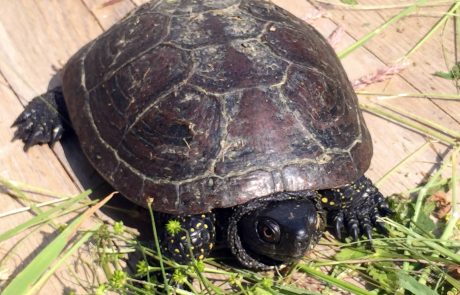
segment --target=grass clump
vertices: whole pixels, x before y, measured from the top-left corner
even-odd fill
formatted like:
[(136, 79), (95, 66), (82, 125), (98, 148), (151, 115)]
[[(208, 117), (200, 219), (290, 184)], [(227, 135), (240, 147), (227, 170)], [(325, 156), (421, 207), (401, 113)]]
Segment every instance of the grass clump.
[[(140, 251), (145, 256), (137, 262), (135, 273), (127, 274), (119, 270), (112, 275), (106, 288), (113, 291), (137, 294), (216, 294), (312, 294), (316, 292), (335, 294), (339, 289), (354, 294), (456, 294), (460, 289), (459, 279), (453, 276), (452, 269), (460, 265), (460, 241), (453, 238), (458, 236), (458, 222), (452, 214), (456, 214), (454, 210), (446, 213), (434, 222), (433, 217), (439, 207), (437, 202), (432, 196), (457, 189), (453, 177), (441, 178), (443, 170), (454, 167), (456, 149), (437, 171), (420, 187), (390, 198), (390, 204), (395, 213), (391, 219), (383, 218), (389, 232), (388, 238), (375, 233), (372, 250), (366, 241), (341, 243), (327, 235), (321, 240), (319, 247), (325, 247), (335, 250), (325, 255), (323, 250), (314, 251), (311, 256), (288, 269), (275, 270), (271, 272), (259, 273), (231, 266), (228, 258), (209, 258), (202, 261), (193, 260), (190, 265), (180, 265), (162, 256), (160, 252), (144, 246), (132, 239), (129, 244), (133, 251)], [(311, 289), (296, 285), (296, 278), (305, 274), (315, 278), (320, 286), (318, 290)], [(171, 222), (170, 229), (178, 233), (182, 229)], [(100, 235), (113, 240), (118, 238), (114, 235)], [(112, 268), (120, 264), (117, 260), (111, 260)], [(118, 286), (111, 282), (117, 278)], [(448, 226), (457, 221), (456, 227)]]

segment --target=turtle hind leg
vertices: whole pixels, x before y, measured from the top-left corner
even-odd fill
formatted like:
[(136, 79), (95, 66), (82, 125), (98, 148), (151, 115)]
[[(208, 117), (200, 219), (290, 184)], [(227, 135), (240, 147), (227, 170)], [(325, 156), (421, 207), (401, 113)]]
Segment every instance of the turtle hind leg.
[(24, 150), (26, 151), (32, 146), (37, 144), (48, 143), (52, 146), (61, 138), (64, 131), (64, 123), (67, 119), (67, 114), (64, 102), (63, 94), (61, 88), (55, 88), (42, 95), (38, 96), (31, 100), (22, 113), (16, 119), (12, 126), (17, 128), (14, 134), (13, 140), (18, 139), (22, 140), (24, 143)]
[(186, 264), (192, 261), (192, 255), (194, 259), (201, 260), (209, 255), (215, 243), (216, 236), (215, 229), (215, 217), (213, 213), (203, 213), (205, 214), (187, 215), (181, 215), (177, 216), (166, 214), (161, 214), (162, 231), (160, 235), (160, 241), (162, 254), (181, 264)]

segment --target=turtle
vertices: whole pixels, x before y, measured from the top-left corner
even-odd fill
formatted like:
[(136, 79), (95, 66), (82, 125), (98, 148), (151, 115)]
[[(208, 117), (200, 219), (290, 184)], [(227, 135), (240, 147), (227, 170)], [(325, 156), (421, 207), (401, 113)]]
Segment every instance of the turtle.
[[(364, 235), (371, 241), (373, 228), (386, 232), (378, 218), (392, 214), (385, 198), (364, 174), (369, 167), (372, 154), (372, 142), (352, 86), (334, 50), (316, 29), (273, 3), (261, 0), (157, 0), (143, 4), (74, 54), (62, 69), (62, 85), (32, 99), (13, 124), (16, 130), (13, 138), (23, 140), (25, 152), (34, 144), (54, 143), (60, 140), (65, 130), (73, 129), (88, 160), (107, 182), (132, 202), (144, 207), (150, 203), (157, 216), (162, 253), (181, 263), (208, 256), (219, 235), (244, 267), (261, 270), (296, 261), (315, 246), (327, 226), (341, 239), (350, 235), (355, 241)], [(177, 232), (165, 229), (177, 223), (184, 230)]]

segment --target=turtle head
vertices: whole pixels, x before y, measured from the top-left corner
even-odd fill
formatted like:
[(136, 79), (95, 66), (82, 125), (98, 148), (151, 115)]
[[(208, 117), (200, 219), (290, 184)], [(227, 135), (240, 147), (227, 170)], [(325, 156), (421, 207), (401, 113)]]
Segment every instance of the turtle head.
[(250, 204), (240, 205), (244, 208), (238, 208), (233, 216), (230, 225), (228, 238), (233, 252), (244, 266), (257, 269), (266, 269), (273, 266), (297, 260), (303, 256), (308, 249), (315, 245), (322, 233), (322, 225), (323, 221), (316, 203), (312, 198), (288, 198), (282, 200), (279, 196), (275, 198), (253, 200)]

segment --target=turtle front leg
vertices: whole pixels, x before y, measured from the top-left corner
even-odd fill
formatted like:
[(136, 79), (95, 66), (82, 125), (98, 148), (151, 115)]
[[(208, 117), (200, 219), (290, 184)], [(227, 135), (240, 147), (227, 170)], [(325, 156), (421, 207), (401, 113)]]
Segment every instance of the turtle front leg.
[[(191, 254), (196, 260), (201, 260), (209, 255), (215, 243), (215, 217), (213, 213), (205, 213), (194, 215), (177, 215), (161, 214), (160, 219), (162, 226), (162, 230), (159, 237), (162, 254), (181, 264), (188, 264), (191, 260)], [(187, 237), (188, 233), (189, 241)]]
[(384, 197), (367, 177), (363, 176), (355, 182), (349, 185), (340, 188), (324, 190), (319, 191), (324, 208), (328, 211), (328, 220), (329, 226), (333, 228), (338, 239), (342, 241), (342, 234), (344, 230), (356, 241), (360, 236), (364, 234), (368, 237), (369, 241), (372, 241), (372, 230), (374, 227), (383, 234), (387, 234), (387, 230), (379, 220), (379, 217), (391, 215), (392, 213)]
[(62, 90), (61, 88), (54, 88), (46, 93), (32, 99), (15, 121), (11, 126), (17, 128), (14, 135), (13, 140), (20, 139), (24, 142), (24, 150), (26, 151), (32, 146), (36, 144), (49, 143), (51, 146), (61, 138), (64, 130), (64, 121), (67, 116)]

